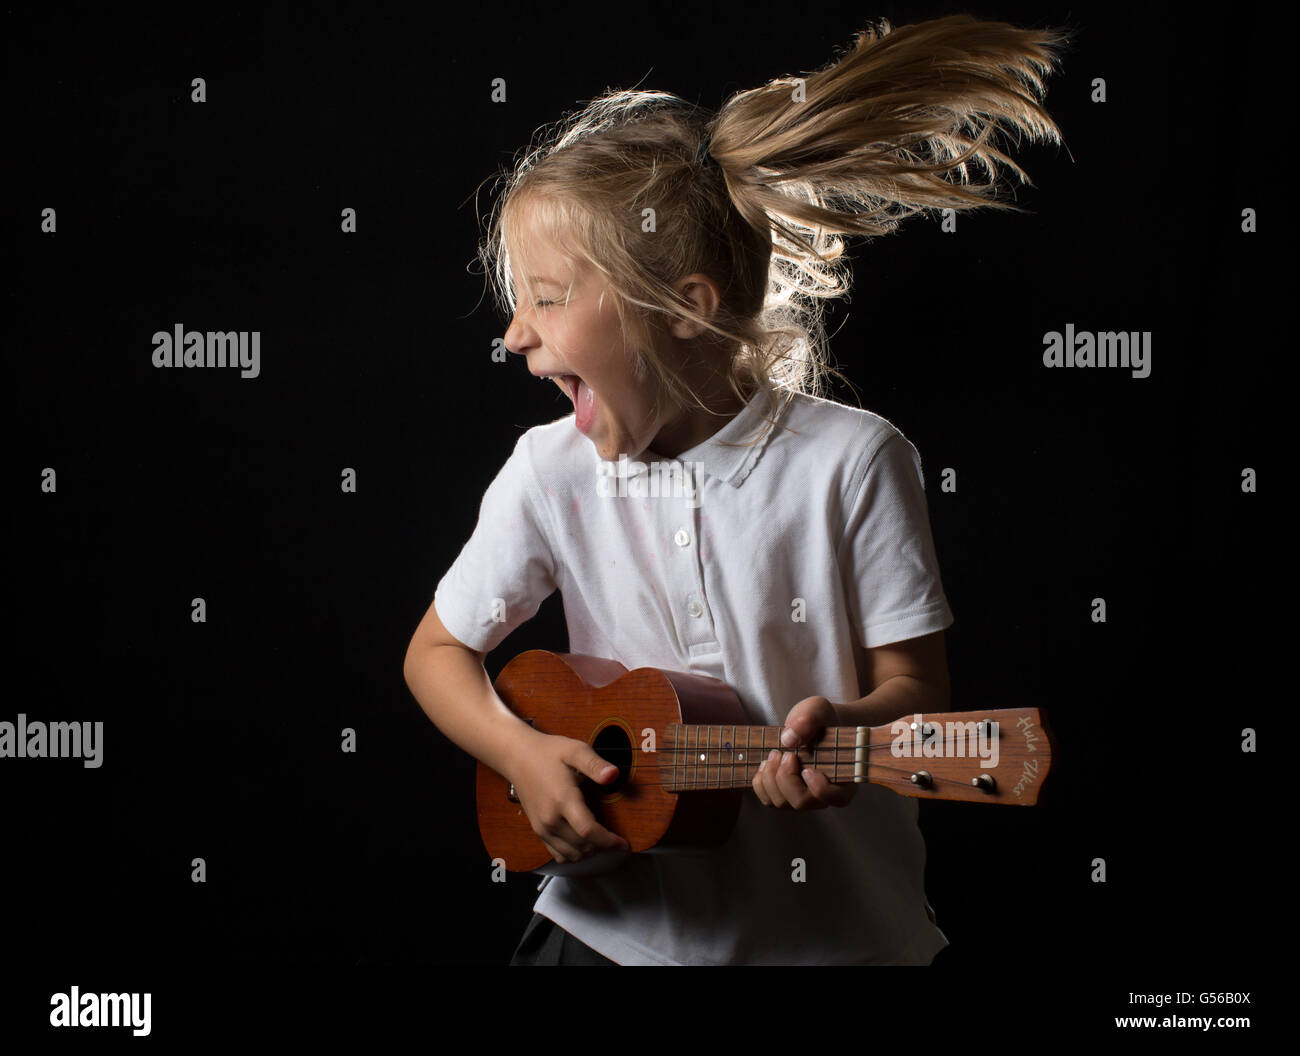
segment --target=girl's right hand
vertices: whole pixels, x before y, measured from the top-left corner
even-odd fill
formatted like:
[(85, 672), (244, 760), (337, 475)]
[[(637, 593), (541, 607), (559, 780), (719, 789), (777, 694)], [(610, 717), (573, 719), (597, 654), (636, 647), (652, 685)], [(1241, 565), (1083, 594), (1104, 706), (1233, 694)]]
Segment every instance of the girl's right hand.
[(599, 852), (608, 850), (631, 851), (628, 842), (600, 824), (587, 806), (580, 787), (581, 778), (586, 777), (600, 784), (609, 784), (617, 778), (619, 769), (603, 759), (586, 743), (570, 738), (531, 731), (533, 735), (519, 754), (511, 778), (516, 794), (535, 832), (558, 862), (575, 862)]

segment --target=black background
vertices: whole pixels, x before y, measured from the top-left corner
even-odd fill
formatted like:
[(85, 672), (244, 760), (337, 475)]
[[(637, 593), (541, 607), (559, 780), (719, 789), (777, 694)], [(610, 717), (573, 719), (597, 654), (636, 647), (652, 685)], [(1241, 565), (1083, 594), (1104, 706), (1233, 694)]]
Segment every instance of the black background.
[[(1241, 753), (1242, 728), (1256, 727), (1266, 751), (1281, 633), (1268, 612), (1280, 587), (1269, 537), (1283, 466), (1265, 433), (1278, 411), (1282, 304), (1273, 264), (1283, 208), (1264, 182), (1277, 162), (1262, 31), (1241, 13), (1206, 25), (1138, 6), (827, 4), (703, 8), (473, 5), (463, 11), (222, 7), (203, 13), (6, 13), (8, 425), (15, 540), (9, 545), (14, 686), (0, 720), (104, 721), (104, 767), (65, 760), (0, 760), (6, 913), (4, 1030), (42, 1029), (54, 990), (152, 990), (156, 1037), (210, 1027), (234, 985), (254, 1005), (280, 986), (406, 977), (443, 965), (505, 964), (527, 920), (536, 878), (492, 884), (473, 815), (473, 761), (431, 726), (402, 680), (403, 652), (441, 577), (474, 527), (480, 496), (523, 430), (567, 413), (567, 398), (489, 353), (505, 326), (472, 259), (490, 194), (473, 190), (547, 122), (610, 86), (664, 89), (716, 110), (729, 93), (820, 66), (873, 15), (900, 25), (958, 11), (1079, 34), (1045, 100), (1067, 143), (1012, 150), (1035, 182), (1014, 192), (1027, 213), (962, 213), (955, 236), (920, 216), (886, 239), (854, 243), (855, 292), (827, 316), (834, 354), (865, 406), (897, 424), (921, 451), (942, 578), (957, 621), (946, 633), (956, 707), (1047, 706), (1062, 747), (1050, 802), (1032, 812), (925, 804), (928, 894), (951, 944), (922, 982), (872, 982), (877, 992), (982, 1004), (1007, 1032), (1049, 1013), (1071, 1032), (1105, 1031), (1132, 991), (1251, 990), (1272, 902), (1258, 755)], [(1152, 330), (1152, 375), (1043, 368), (1041, 335), (1071, 322), (1080, 330)], [(153, 331), (261, 330), (262, 375), (152, 367)], [(524, 648), (567, 646), (559, 594), (487, 659), (491, 676)], [(339, 1011), (319, 995), (299, 1011), (307, 1023)], [(1258, 210), (1260, 233), (1240, 233), (1242, 208)], [(358, 470), (358, 493), (340, 492), (342, 467)], [(1259, 472), (1259, 494), (1240, 491), (1244, 466)], [(957, 494), (938, 492), (943, 468), (957, 470)], [(207, 103), (190, 103), (191, 78), (206, 78)], [(339, 232), (345, 207), (358, 210), (358, 234)], [(58, 471), (57, 494), (39, 490), (44, 466)], [(343, 727), (357, 730), (357, 753), (338, 750)], [(57, 209), (57, 234), (39, 231), (44, 207)], [(190, 599), (202, 596), (209, 621), (191, 623)], [(496, 76), (507, 78), (508, 103), (489, 100)], [(1108, 622), (1091, 622), (1092, 598), (1106, 598)], [(194, 857), (206, 859), (207, 883), (189, 881)]]

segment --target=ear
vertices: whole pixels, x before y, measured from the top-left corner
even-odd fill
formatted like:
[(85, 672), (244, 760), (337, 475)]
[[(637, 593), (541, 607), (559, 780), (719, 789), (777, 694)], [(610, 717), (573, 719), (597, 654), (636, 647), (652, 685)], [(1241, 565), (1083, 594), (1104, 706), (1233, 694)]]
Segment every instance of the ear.
[[(713, 279), (703, 273), (692, 273), (674, 284), (674, 289), (682, 298), (690, 303), (698, 314), (710, 318), (717, 312), (721, 299), (720, 287)], [(708, 332), (705, 327), (691, 319), (674, 319), (669, 328), (671, 334), (681, 340), (689, 340)]]

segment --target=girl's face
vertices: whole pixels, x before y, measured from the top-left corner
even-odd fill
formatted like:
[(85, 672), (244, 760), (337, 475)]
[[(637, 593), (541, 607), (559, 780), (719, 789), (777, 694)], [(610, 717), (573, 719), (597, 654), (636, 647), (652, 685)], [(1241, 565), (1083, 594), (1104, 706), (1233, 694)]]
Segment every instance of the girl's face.
[(550, 377), (574, 402), (576, 427), (591, 440), (602, 460), (615, 461), (624, 453), (631, 459), (651, 446), (663, 428), (673, 417), (671, 405), (663, 400), (659, 414), (654, 413), (658, 384), (648, 369), (642, 378), (635, 374), (636, 353), (624, 344), (612, 297), (593, 271), (580, 266), (575, 272), (565, 259), (545, 246), (535, 245), (529, 263), (538, 270), (528, 272), (534, 298), (525, 304), (523, 292), (504, 340), (509, 350), (525, 356), (530, 373), (540, 377)]

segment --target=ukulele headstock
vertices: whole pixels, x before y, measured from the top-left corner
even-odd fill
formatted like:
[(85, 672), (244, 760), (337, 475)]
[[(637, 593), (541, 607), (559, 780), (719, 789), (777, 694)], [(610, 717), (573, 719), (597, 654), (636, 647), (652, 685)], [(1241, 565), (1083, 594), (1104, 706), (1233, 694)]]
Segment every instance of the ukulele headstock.
[(959, 712), (944, 712), (909, 716), (871, 729), (865, 779), (912, 797), (1017, 805), (1035, 805), (1051, 766), (1053, 738), (1038, 707)]

